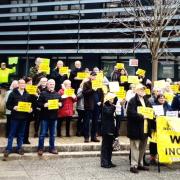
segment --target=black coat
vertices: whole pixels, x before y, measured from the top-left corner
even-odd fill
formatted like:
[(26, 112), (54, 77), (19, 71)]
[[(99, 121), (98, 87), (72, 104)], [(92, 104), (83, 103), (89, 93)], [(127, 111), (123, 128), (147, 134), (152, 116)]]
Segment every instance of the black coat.
[(178, 93), (173, 99), (171, 106), (174, 111), (180, 111), (180, 93)]
[(24, 102), (31, 102), (31, 97), (25, 90), (22, 96), (21, 94), (20, 94), (18, 90), (19, 89), (14, 89), (10, 94), (7, 101), (6, 105), (7, 109), (11, 111), (12, 119), (28, 119), (30, 114), (26, 112), (19, 112), (14, 110), (13, 108), (19, 104), (17, 103), (21, 101)]
[(75, 69), (71, 71), (69, 79), (71, 81), (71, 85), (74, 90), (75, 88), (75, 92), (77, 92), (78, 89), (82, 81), (83, 80), (76, 80), (73, 78), (77, 77), (77, 73), (79, 72), (83, 72), (83, 69), (81, 68), (77, 69), (79, 68), (75, 68)]
[(102, 114), (102, 118), (101, 125), (102, 135), (115, 134), (115, 129), (114, 118), (115, 106), (110, 104), (107, 102), (106, 102), (103, 107)]
[[(151, 122), (149, 122), (153, 120), (148, 120), (148, 133), (146, 134), (144, 134), (144, 119), (142, 115), (138, 113), (137, 112), (137, 107), (142, 105), (137, 94), (136, 93), (135, 97), (134, 97), (129, 101), (127, 109), (127, 135), (130, 139), (139, 140), (146, 138), (147, 136), (151, 134)], [(148, 100), (144, 97), (144, 99), (146, 107), (151, 107), (151, 105)]]
[(55, 90), (58, 91), (62, 88), (61, 85), (66, 79), (68, 79), (67, 75), (66, 74), (62, 75), (59, 74), (59, 69), (57, 68), (55, 69), (51, 72), (51, 73), (50, 77), (55, 80), (55, 84), (56, 82), (55, 86)]
[(39, 108), (41, 109), (40, 114), (40, 119), (42, 120), (46, 120), (48, 119), (53, 120), (57, 120), (58, 116), (58, 109), (52, 110), (48, 110), (48, 108), (43, 106), (45, 105), (44, 104), (48, 102), (48, 100), (59, 99), (60, 102), (61, 100), (61, 96), (56, 92), (55, 91), (51, 92), (47, 90), (42, 92), (41, 92), (37, 103)]
[(92, 110), (94, 109), (95, 101), (94, 97), (95, 93), (95, 92), (92, 88), (92, 83), (89, 79), (89, 81), (85, 82), (83, 86), (83, 91), (82, 91), (84, 98), (84, 109), (87, 110)]

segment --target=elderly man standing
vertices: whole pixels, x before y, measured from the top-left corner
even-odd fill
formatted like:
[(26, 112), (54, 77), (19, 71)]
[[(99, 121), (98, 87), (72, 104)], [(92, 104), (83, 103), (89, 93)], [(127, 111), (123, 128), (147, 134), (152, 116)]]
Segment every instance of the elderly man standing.
[(147, 119), (142, 115), (137, 112), (137, 110), (138, 106), (151, 107), (150, 103), (149, 102), (145, 97), (145, 86), (141, 85), (143, 84), (139, 84), (137, 85), (136, 86), (136, 93), (134, 97), (129, 101), (127, 109), (127, 133), (128, 138), (130, 138), (131, 159), (131, 164), (130, 171), (133, 173), (138, 173), (138, 170), (149, 170), (148, 168), (143, 165), (143, 157), (145, 153), (147, 143), (147, 139), (149, 134), (149, 124), (148, 119)]
[(41, 156), (43, 155), (44, 147), (44, 139), (46, 135), (47, 130), (49, 129), (49, 134), (50, 132), (49, 139), (49, 152), (53, 154), (58, 154), (58, 153), (55, 147), (55, 137), (56, 127), (58, 115), (58, 110), (61, 105), (62, 105), (60, 101), (61, 101), (61, 97), (55, 90), (55, 82), (53, 79), (49, 79), (47, 83), (47, 90), (41, 92), (38, 101), (38, 106), (41, 110), (40, 115), (40, 121), (41, 119), (40, 126), (40, 131), (38, 149), (38, 155)]

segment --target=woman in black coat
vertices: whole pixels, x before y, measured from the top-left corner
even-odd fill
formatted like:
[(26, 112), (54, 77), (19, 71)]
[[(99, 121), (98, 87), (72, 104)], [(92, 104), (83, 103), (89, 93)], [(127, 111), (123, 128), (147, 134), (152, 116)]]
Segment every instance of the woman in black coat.
[(105, 98), (105, 102), (103, 107), (102, 118), (102, 138), (101, 155), (101, 167), (105, 168), (109, 168), (117, 166), (113, 164), (111, 160), (112, 154), (112, 146), (114, 138), (115, 132), (114, 115), (115, 109), (115, 105), (113, 105), (113, 100), (114, 102), (115, 95), (111, 93), (108, 93)]

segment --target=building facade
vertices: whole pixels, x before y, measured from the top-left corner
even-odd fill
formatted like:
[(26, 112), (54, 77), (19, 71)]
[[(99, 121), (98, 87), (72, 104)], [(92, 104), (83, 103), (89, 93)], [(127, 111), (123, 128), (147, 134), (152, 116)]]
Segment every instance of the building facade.
[[(59, 58), (68, 66), (72, 67), (74, 60), (80, 60), (83, 62), (83, 66), (91, 69), (92, 67), (97, 66), (105, 71), (108, 77), (113, 69), (114, 64), (117, 62), (124, 62), (129, 73), (130, 74), (135, 74), (136, 67), (129, 66), (129, 59), (139, 59), (139, 67), (147, 70), (147, 76), (151, 79), (151, 56), (146, 45), (142, 44), (138, 46), (140, 39), (140, 30), (136, 27), (132, 30), (117, 22), (117, 18), (122, 18), (124, 22), (128, 22), (132, 24), (136, 24), (132, 18), (127, 16), (122, 0), (0, 0), (0, 61), (7, 61), (8, 57), (14, 56), (19, 57), (19, 68), (17, 74), (20, 76), (28, 73), (29, 67), (33, 65), (36, 57), (50, 58), (52, 69)], [(176, 80), (180, 79), (180, 38), (177, 37), (169, 42), (169, 49), (173, 56), (166, 56), (159, 61), (159, 78), (166, 78), (168, 77)], [(177, 22), (175, 29), (180, 29), (180, 22)], [(176, 15), (173, 20), (179, 20), (179, 15)], [(172, 26), (168, 25), (167, 31), (171, 30)]]

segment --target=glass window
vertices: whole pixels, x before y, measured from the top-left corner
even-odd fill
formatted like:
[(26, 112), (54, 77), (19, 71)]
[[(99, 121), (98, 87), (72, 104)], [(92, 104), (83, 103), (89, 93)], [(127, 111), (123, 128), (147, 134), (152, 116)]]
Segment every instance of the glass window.
[(158, 73), (158, 77), (159, 79), (170, 78), (174, 78), (174, 62), (168, 61), (163, 61), (159, 63)]

